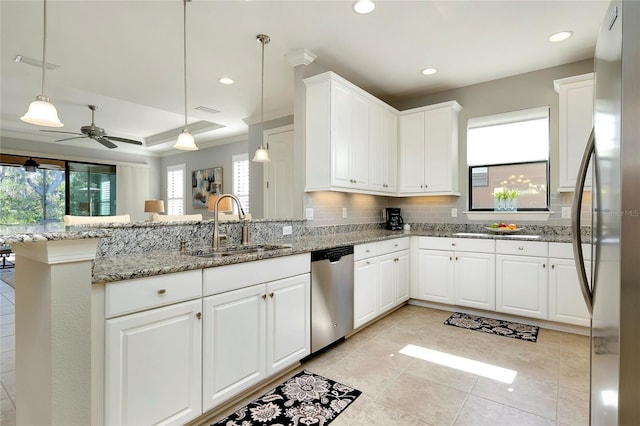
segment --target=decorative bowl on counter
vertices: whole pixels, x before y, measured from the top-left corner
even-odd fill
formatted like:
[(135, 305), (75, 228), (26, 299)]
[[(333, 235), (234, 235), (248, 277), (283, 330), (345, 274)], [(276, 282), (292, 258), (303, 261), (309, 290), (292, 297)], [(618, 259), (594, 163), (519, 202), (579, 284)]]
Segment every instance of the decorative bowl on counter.
[(518, 228), (501, 227), (495, 228), (485, 226), (485, 229), (492, 232), (499, 234), (508, 234), (517, 232), (522, 230), (523, 228), (522, 227)]

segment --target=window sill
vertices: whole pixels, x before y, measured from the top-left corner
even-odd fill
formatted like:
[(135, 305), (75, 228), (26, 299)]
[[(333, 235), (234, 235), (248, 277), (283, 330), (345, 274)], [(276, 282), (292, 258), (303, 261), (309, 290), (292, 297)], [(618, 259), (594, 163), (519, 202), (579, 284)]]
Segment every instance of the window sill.
[(506, 222), (527, 221), (534, 221), (543, 222), (548, 220), (550, 215), (555, 212), (549, 211), (526, 211), (506, 212), (484, 211), (466, 211), (462, 212), (467, 216), (469, 220), (488, 221), (492, 221), (501, 220)]

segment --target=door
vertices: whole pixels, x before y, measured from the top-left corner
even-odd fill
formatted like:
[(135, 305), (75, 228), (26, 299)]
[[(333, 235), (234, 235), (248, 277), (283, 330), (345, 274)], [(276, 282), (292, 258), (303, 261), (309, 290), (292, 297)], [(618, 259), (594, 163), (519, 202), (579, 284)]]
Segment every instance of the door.
[(353, 179), (352, 187), (363, 189), (368, 189), (369, 165), (369, 103), (368, 99), (352, 91), (351, 96), (351, 112), (352, 116), (351, 125), (350, 150), (350, 163), (351, 179)]
[(105, 424), (130, 425), (152, 424), (181, 425), (201, 414), (201, 315), (200, 299), (107, 320), (105, 324)]
[(331, 131), (330, 135), (331, 143), (331, 185), (334, 186), (350, 188), (353, 187), (351, 172), (351, 142), (352, 114), (351, 91), (346, 87), (332, 81), (331, 86)]
[(452, 180), (453, 176), (454, 160), (457, 164), (458, 158), (454, 154), (452, 145), (453, 123), (453, 111), (451, 107), (447, 107), (425, 111), (425, 136), (424, 179), (426, 192), (443, 192), (452, 191), (453, 187)]
[(378, 275), (378, 271), (377, 264), (374, 259), (366, 259), (354, 263), (354, 329), (366, 323), (376, 317), (377, 313), (376, 308), (376, 294)]
[[(581, 292), (580, 285), (576, 271), (574, 259), (550, 259), (549, 282), (549, 320), (590, 327), (590, 315)], [(585, 262), (585, 267), (587, 271), (587, 276), (590, 276), (590, 262)]]
[(399, 168), (400, 180), (400, 193), (415, 193), (424, 192), (425, 143), (424, 139), (425, 133), (425, 116), (423, 112), (400, 116), (400, 164)]
[(295, 217), (293, 205), (293, 143), (294, 139), (293, 126), (289, 125), (273, 129), (265, 130), (264, 135), (265, 142), (269, 152), (270, 162), (264, 163), (264, 177), (263, 181), (264, 195), (264, 219), (285, 218)]
[(397, 280), (397, 267), (395, 259), (396, 257), (394, 253), (378, 257), (378, 278), (378, 304), (377, 315), (378, 315), (394, 307), (395, 305), (395, 288)]
[(454, 280), (454, 273), (453, 252), (449, 251), (425, 250), (419, 250), (418, 259), (418, 279), (419, 299), (428, 300), (448, 304), (454, 304), (453, 284)]
[(547, 285), (548, 281), (546, 265), (547, 259), (539, 257), (500, 255), (496, 255), (496, 311), (518, 315), (543, 319), (547, 319)]
[(265, 317), (266, 313), (266, 290), (264, 285), (258, 285), (203, 298), (203, 316), (204, 320), (203, 339), (203, 411), (206, 411), (253, 385), (265, 377), (266, 331)]
[(369, 108), (369, 189), (374, 191), (395, 193), (397, 189), (397, 118), (395, 114), (387, 110), (383, 107), (370, 101)]
[(311, 328), (310, 317), (310, 274), (306, 274), (275, 281), (267, 284), (267, 366), (267, 375), (273, 374), (299, 360), (310, 353), (310, 332)]
[(409, 299), (410, 287), (409, 272), (409, 251), (402, 251), (397, 253), (396, 254), (396, 263), (397, 275), (395, 301), (396, 306), (404, 302)]
[(455, 252), (455, 302), (457, 305), (466, 306), (489, 310), (495, 310), (495, 255), (484, 253)]

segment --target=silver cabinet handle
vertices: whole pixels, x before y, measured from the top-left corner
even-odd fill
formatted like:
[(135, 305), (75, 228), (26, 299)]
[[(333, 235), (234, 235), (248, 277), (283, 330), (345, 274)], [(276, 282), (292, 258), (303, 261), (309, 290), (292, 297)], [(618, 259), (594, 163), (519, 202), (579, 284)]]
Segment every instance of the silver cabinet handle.
[(267, 296), (268, 295), (264, 294), (261, 296), (263, 300), (266, 300)]
[(274, 294), (272, 291), (269, 295), (269, 297), (273, 299), (274, 298)]
[(202, 317), (202, 316), (201, 312), (197, 312), (199, 313), (196, 313), (196, 318), (200, 320)]
[[(588, 166), (591, 157), (595, 152), (595, 129), (592, 128), (581, 162), (574, 191), (574, 198), (572, 208), (572, 229), (573, 239), (572, 239), (574, 258), (582, 293), (591, 317), (593, 314), (593, 296), (595, 288), (595, 281), (594, 284), (594, 289), (590, 289), (586, 274), (586, 270), (584, 264), (584, 258), (581, 243), (581, 234), (580, 211)], [(596, 186), (599, 181), (596, 180)]]

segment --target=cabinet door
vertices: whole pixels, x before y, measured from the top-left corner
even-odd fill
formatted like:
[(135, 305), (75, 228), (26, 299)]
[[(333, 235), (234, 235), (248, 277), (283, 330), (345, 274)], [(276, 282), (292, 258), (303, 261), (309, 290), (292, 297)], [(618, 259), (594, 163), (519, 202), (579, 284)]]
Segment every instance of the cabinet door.
[(370, 101), (369, 109), (369, 189), (374, 191), (395, 193), (397, 188), (397, 118), (395, 114)]
[(331, 130), (330, 134), (331, 144), (331, 185), (345, 187), (349, 188), (352, 187), (351, 164), (351, 138), (352, 116), (351, 91), (346, 87), (332, 81), (331, 86)]
[(419, 299), (427, 300), (449, 304), (454, 304), (453, 286), (454, 280), (454, 271), (453, 252), (447, 251), (425, 250), (419, 250), (418, 261), (418, 279)]
[(204, 323), (203, 338), (203, 406), (205, 412), (261, 380), (265, 377), (266, 331), (266, 294), (264, 285), (258, 285), (203, 298)]
[(394, 307), (395, 305), (395, 287), (397, 280), (397, 274), (396, 257), (394, 253), (378, 257), (378, 298), (377, 315), (378, 315)]
[(424, 172), (425, 166), (424, 162), (425, 154), (425, 117), (424, 112), (405, 115), (400, 117), (400, 163), (399, 167), (400, 189), (400, 193), (415, 193), (424, 192)]
[(310, 353), (310, 274), (306, 274), (267, 283), (268, 302), (267, 307), (267, 375), (273, 374), (299, 360)]
[(457, 305), (466, 306), (489, 310), (495, 310), (495, 255), (483, 253), (455, 252), (455, 302)]
[(357, 328), (376, 317), (377, 312), (376, 310), (377, 298), (376, 294), (378, 275), (378, 270), (376, 261), (372, 258), (366, 260), (362, 260), (354, 263), (354, 328)]
[[(549, 259), (550, 266), (549, 275), (549, 320), (590, 327), (590, 317), (581, 291), (574, 260), (568, 259), (552, 259)], [(585, 262), (585, 267), (587, 270), (587, 276), (590, 276), (590, 262)]]
[(453, 185), (453, 181), (454, 175), (457, 176), (457, 149), (452, 144), (458, 142), (453, 140), (454, 124), (454, 112), (451, 107), (444, 107), (425, 112), (425, 134), (424, 138), (425, 142), (424, 173), (425, 192), (450, 192), (454, 190)]
[(496, 255), (496, 311), (543, 319), (547, 319), (548, 299), (547, 295), (548, 291), (547, 286), (548, 281), (546, 265), (547, 258), (505, 255)]
[(201, 414), (201, 330), (202, 324), (200, 319), (201, 303), (199, 299), (107, 320), (105, 324), (105, 424), (129, 425), (174, 424), (184, 424)]
[(404, 302), (409, 299), (409, 283), (409, 250), (405, 250), (400, 252), (397, 252), (395, 258), (397, 274), (395, 290), (396, 291), (395, 298), (395, 304), (396, 306)]
[[(592, 77), (587, 79), (559, 85), (559, 186), (571, 191), (575, 186), (581, 159), (593, 125), (593, 99), (594, 81)], [(587, 173), (586, 187), (591, 187), (591, 173)]]
[(360, 189), (368, 189), (369, 165), (369, 103), (368, 99), (352, 91), (351, 96), (351, 134), (350, 141), (350, 170), (352, 182), (352, 187)]

